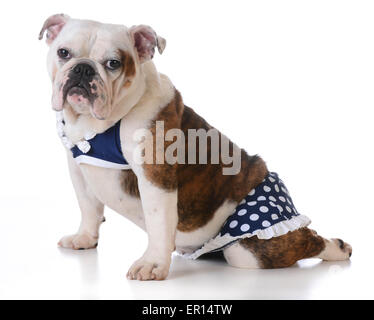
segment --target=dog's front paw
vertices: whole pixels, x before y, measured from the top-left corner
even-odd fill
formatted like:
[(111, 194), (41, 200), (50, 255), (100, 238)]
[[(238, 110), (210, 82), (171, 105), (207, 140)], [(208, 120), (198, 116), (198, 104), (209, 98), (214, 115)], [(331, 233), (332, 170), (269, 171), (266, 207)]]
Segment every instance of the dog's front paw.
[(135, 262), (128, 271), (127, 276), (128, 280), (138, 280), (142, 281), (151, 280), (164, 280), (168, 276), (170, 265), (170, 261), (155, 261), (155, 259), (148, 259), (144, 257)]
[(63, 237), (58, 243), (59, 246), (64, 248), (68, 248), (76, 250), (82, 250), (87, 249), (96, 248), (98, 243), (98, 238), (90, 235), (86, 233), (81, 233), (83, 234), (76, 234)]

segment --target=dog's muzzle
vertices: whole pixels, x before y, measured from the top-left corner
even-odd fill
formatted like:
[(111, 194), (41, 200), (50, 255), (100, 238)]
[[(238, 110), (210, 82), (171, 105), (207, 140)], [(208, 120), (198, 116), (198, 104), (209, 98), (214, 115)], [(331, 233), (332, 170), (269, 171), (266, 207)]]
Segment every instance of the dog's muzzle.
[(70, 71), (68, 75), (68, 80), (67, 80), (63, 90), (63, 96), (65, 101), (68, 95), (71, 96), (75, 94), (86, 98), (92, 105), (97, 97), (97, 95), (92, 92), (96, 89), (93, 83), (94, 78), (97, 73), (95, 69), (91, 64), (86, 62), (82, 63), (79, 63), (73, 67)]

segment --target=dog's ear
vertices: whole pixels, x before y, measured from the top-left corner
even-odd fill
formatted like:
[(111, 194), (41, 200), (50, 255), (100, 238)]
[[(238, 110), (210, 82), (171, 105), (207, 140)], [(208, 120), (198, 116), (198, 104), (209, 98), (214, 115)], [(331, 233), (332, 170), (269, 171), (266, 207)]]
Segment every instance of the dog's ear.
[(42, 40), (44, 35), (45, 31), (47, 31), (46, 40), (47, 44), (50, 45), (58, 35), (67, 22), (70, 18), (68, 15), (62, 14), (57, 14), (50, 16), (44, 23), (42, 28), (39, 34), (39, 40)]
[(130, 28), (129, 32), (135, 48), (138, 54), (139, 60), (141, 64), (153, 58), (156, 45), (160, 54), (162, 54), (166, 46), (166, 40), (163, 38), (157, 35), (155, 31), (151, 27), (144, 25), (137, 25), (139, 26), (134, 26)]

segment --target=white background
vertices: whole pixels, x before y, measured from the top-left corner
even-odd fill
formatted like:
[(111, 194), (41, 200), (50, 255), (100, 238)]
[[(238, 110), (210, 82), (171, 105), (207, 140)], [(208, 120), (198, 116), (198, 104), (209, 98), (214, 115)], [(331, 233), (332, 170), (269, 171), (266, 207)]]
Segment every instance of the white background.
[[(203, 298), (235, 299), (288, 298), (374, 298), (373, 291), (374, 176), (373, 169), (374, 7), (373, 1), (206, 1), (69, 1), (13, 1), (0, 4), (0, 93), (0, 298), (176, 299)], [(270, 169), (278, 172), (290, 190), (298, 210), (313, 219), (312, 227), (325, 237), (340, 237), (353, 245), (352, 262), (322, 263), (318, 260), (304, 261), (289, 269), (252, 271), (232, 269), (221, 261), (202, 260), (189, 262), (175, 255), (167, 282), (128, 282), (124, 276), (132, 262), (142, 254), (146, 246), (146, 235), (128, 221), (110, 210), (106, 211), (107, 222), (102, 226), (100, 244), (96, 250), (74, 252), (56, 248), (60, 236), (75, 232), (79, 223), (79, 211), (69, 178), (63, 149), (55, 132), (54, 113), (50, 107), (51, 87), (46, 70), (46, 43), (37, 41), (38, 32), (48, 15), (63, 12), (77, 18), (85, 18), (128, 25), (149, 24), (168, 41), (164, 55), (154, 57), (159, 70), (168, 75), (182, 94), (185, 102), (251, 154), (259, 153), (266, 161)]]

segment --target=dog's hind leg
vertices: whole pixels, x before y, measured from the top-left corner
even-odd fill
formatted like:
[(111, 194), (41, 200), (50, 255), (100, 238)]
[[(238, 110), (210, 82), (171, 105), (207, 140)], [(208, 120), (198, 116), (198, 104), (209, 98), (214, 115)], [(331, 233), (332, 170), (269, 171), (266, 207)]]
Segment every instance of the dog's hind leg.
[(262, 268), (266, 269), (275, 268), (282, 268), (291, 266), (299, 260), (307, 258), (320, 258), (324, 260), (348, 260), (352, 253), (352, 249), (350, 245), (339, 239), (334, 239), (328, 240), (321, 237), (314, 231), (307, 228), (302, 228), (286, 234), (282, 236), (273, 238), (268, 240), (259, 239), (255, 236), (241, 240), (224, 250), (224, 255), (228, 263), (232, 266), (240, 268)]

